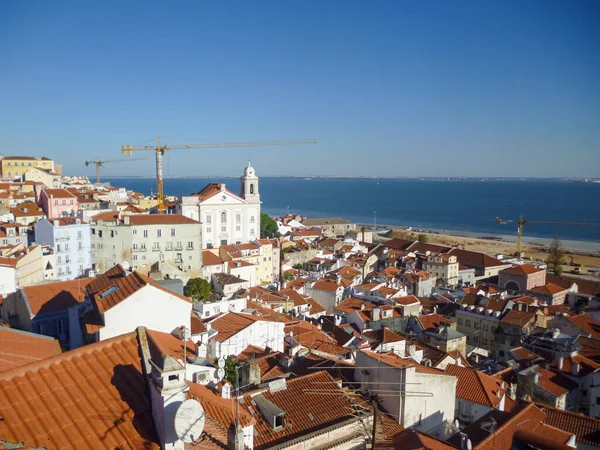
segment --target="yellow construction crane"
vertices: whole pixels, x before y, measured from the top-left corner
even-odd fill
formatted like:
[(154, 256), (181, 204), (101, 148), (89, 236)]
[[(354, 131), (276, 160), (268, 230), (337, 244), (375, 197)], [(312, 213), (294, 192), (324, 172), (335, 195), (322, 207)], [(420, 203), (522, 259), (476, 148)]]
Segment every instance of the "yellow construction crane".
[(154, 151), (156, 155), (157, 196), (159, 213), (163, 214), (164, 206), (163, 173), (162, 164), (162, 158), (166, 151), (177, 150), (211, 148), (240, 147), (263, 146), (289, 145), (304, 144), (316, 144), (316, 140), (300, 140), (253, 142), (230, 142), (206, 144), (184, 145), (161, 145), (161, 140), (158, 136), (156, 146), (136, 147), (129, 145), (122, 146), (122, 153), (126, 156), (131, 156), (133, 151)]
[(97, 159), (92, 161), (85, 161), (85, 165), (88, 166), (94, 164), (96, 168), (96, 183), (99, 184), (100, 182), (100, 169), (104, 164), (109, 163), (126, 162), (138, 160), (143, 160), (147, 158), (135, 158), (133, 159), (121, 159), (107, 160), (101, 161)]
[(585, 222), (569, 221), (542, 221), (524, 220), (522, 214), (518, 220), (507, 220), (499, 218), (495, 218), (495, 222), (500, 224), (517, 223), (518, 227), (517, 254), (522, 252), (522, 246), (523, 226), (531, 224), (546, 224), (567, 225), (596, 226), (600, 226), (600, 223)]

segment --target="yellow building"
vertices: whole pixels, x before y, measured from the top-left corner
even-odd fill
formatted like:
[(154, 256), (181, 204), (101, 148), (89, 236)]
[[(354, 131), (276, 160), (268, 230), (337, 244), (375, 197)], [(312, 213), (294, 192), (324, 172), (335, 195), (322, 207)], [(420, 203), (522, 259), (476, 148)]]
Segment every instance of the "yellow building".
[(20, 177), (31, 167), (34, 167), (51, 172), (55, 172), (57, 168), (54, 161), (45, 157), (38, 158), (27, 156), (6, 156), (1, 159), (1, 174), (2, 178), (7, 178), (12, 179)]

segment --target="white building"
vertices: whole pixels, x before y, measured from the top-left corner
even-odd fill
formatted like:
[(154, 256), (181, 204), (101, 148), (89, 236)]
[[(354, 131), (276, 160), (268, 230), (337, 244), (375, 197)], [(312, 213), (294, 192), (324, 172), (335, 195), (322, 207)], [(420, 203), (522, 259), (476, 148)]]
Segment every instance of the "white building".
[(54, 249), (55, 267), (55, 280), (64, 281), (74, 279), (84, 274), (87, 269), (91, 269), (92, 265), (91, 256), (91, 242), (90, 225), (79, 218), (73, 217), (64, 217), (56, 219), (49, 219), (44, 218), (37, 222), (35, 226), (35, 239), (36, 243), (50, 246)]
[(372, 391), (378, 395), (382, 406), (392, 417), (398, 418), (398, 423), (405, 428), (411, 428), (429, 433), (438, 438), (443, 439), (448, 438), (448, 431), (455, 417), (455, 403), (457, 378), (446, 374), (438, 370), (418, 364), (413, 359), (404, 359), (391, 354), (383, 354), (364, 351), (358, 351), (356, 357), (356, 376), (365, 391)]
[(202, 253), (200, 251), (200, 224), (195, 220), (176, 214), (150, 214), (128, 215), (113, 211), (96, 214), (91, 220), (91, 226), (93, 262), (97, 271), (101, 273), (117, 264), (146, 272), (156, 262), (172, 267), (178, 278), (184, 279), (201, 276)]
[(121, 266), (115, 266), (109, 271), (99, 276), (87, 286), (86, 311), (84, 317), (86, 334), (88, 342), (98, 342), (133, 331), (139, 326), (144, 326), (153, 330), (169, 333), (182, 326), (190, 329), (190, 317), (192, 309), (192, 303), (190, 299), (179, 295), (162, 287), (152, 280), (136, 272), (126, 275)]
[(202, 223), (203, 241), (203, 248), (212, 248), (235, 243), (249, 242), (260, 238), (260, 207), (259, 180), (249, 163), (244, 171), (244, 175), (240, 179), (241, 191), (239, 196), (227, 189), (225, 183), (211, 183), (199, 192), (190, 196), (181, 197), (178, 207), (178, 213)]
[(206, 356), (217, 358), (221, 356), (238, 355), (250, 344), (263, 348), (269, 348), (274, 351), (284, 352), (284, 323), (266, 320), (259, 317), (248, 314), (229, 312), (205, 323), (209, 331), (209, 343)]

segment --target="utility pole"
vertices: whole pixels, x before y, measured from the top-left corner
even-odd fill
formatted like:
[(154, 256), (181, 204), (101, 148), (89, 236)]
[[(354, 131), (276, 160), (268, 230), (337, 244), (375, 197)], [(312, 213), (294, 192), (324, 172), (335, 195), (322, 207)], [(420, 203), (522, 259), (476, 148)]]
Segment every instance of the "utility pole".
[(372, 445), (371, 450), (375, 450), (376, 444), (376, 439), (377, 419), (378, 411), (377, 400), (377, 396), (378, 395), (374, 394), (371, 399), (373, 407), (373, 414), (374, 412), (373, 418), (372, 439)]

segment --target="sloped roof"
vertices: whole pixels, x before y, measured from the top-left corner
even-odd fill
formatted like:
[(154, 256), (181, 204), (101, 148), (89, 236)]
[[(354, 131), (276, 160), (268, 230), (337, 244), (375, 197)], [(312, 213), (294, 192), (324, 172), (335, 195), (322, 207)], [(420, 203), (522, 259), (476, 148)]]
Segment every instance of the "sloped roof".
[(600, 340), (600, 323), (591, 316), (584, 313), (579, 315), (571, 316), (566, 316), (565, 318), (585, 333), (590, 335), (594, 339)]
[(83, 278), (75, 280), (54, 282), (28, 286), (22, 288), (27, 298), (32, 314), (36, 315), (54, 312), (64, 310), (83, 302), (85, 299), (86, 286), (94, 280), (90, 278)]
[(514, 326), (524, 327), (531, 324), (535, 319), (535, 314), (529, 312), (512, 309), (499, 321), (504, 324), (508, 324)]
[(580, 443), (596, 447), (600, 446), (600, 420), (585, 415), (563, 410), (539, 403), (536, 403), (536, 406), (545, 413), (544, 423), (553, 427), (563, 430), (576, 436), (576, 441)]
[(211, 328), (219, 332), (211, 338), (216, 341), (221, 342), (230, 338), (242, 330), (256, 322), (264, 319), (248, 314), (233, 312), (229, 312), (210, 322)]
[[(284, 419), (284, 426), (279, 431), (274, 431), (271, 425), (265, 421), (260, 411), (251, 401), (250, 395), (245, 396), (245, 400), (241, 407), (245, 412), (252, 414), (256, 421), (254, 437), (254, 449), (260, 449), (270, 447), (313, 432), (353, 419), (358, 420), (355, 416), (355, 410), (351, 402), (331, 377), (324, 370), (312, 374), (288, 380), (286, 389), (275, 392), (263, 391), (260, 395), (285, 412)], [(323, 407), (324, 397), (311, 392), (325, 391), (339, 392), (339, 395), (327, 395), (327, 407)]]
[(523, 275), (528, 275), (539, 272), (545, 270), (530, 264), (520, 264), (522, 265), (517, 265), (503, 270), (502, 273), (508, 274)]
[(444, 324), (452, 325), (454, 322), (441, 315), (436, 313), (436, 314), (423, 315), (416, 317), (417, 322), (419, 323), (423, 331), (434, 329)]
[(0, 438), (5, 441), (22, 443), (26, 447), (72, 449), (91, 448), (160, 449), (154, 431), (151, 405), (146, 392), (146, 379), (142, 372), (138, 343), (135, 333), (129, 333), (8, 371), (0, 373), (0, 434)]
[(498, 260), (483, 253), (464, 250), (453, 248), (447, 253), (457, 256), (459, 263), (464, 265), (468, 267), (473, 267), (482, 268), (502, 266), (506, 264)]
[(4, 327), (0, 327), (0, 372), (5, 371), (47, 358), (61, 354), (61, 350), (59, 342), (53, 338), (23, 331)]
[(538, 380), (538, 385), (545, 390), (553, 395), (558, 397), (566, 394), (569, 392), (578, 388), (578, 384), (570, 380), (559, 373), (545, 369), (539, 366), (533, 366), (523, 371), (524, 372), (531, 372), (535, 371), (539, 375)]
[[(191, 194), (190, 196), (194, 196), (198, 197), (200, 202), (203, 202), (214, 196), (223, 192), (221, 186), (223, 185), (220, 183), (209, 183), (200, 191), (196, 193)], [(225, 191), (230, 195), (244, 202), (246, 201), (228, 189), (226, 187)]]
[(179, 214), (141, 214), (137, 215), (133, 215), (127, 216), (130, 224), (135, 226), (144, 225), (166, 225), (189, 224), (199, 224), (199, 222), (195, 220)]
[(505, 393), (506, 389), (502, 387), (502, 381), (480, 372), (473, 368), (466, 367), (462, 367), (452, 364), (448, 364), (445, 369), (445, 373), (456, 376), (458, 380), (457, 385), (456, 394), (457, 398), (495, 408), (500, 402)]
[(408, 450), (454, 450), (459, 448), (418, 431), (411, 429), (405, 429), (394, 441), (394, 448)]
[(45, 192), (48, 197), (59, 198), (77, 198), (75, 195), (65, 189), (44, 189), (43, 192)]
[(541, 294), (556, 294), (562, 292), (567, 291), (567, 288), (551, 283), (547, 283), (547, 284), (530, 289), (530, 291), (537, 292)]

